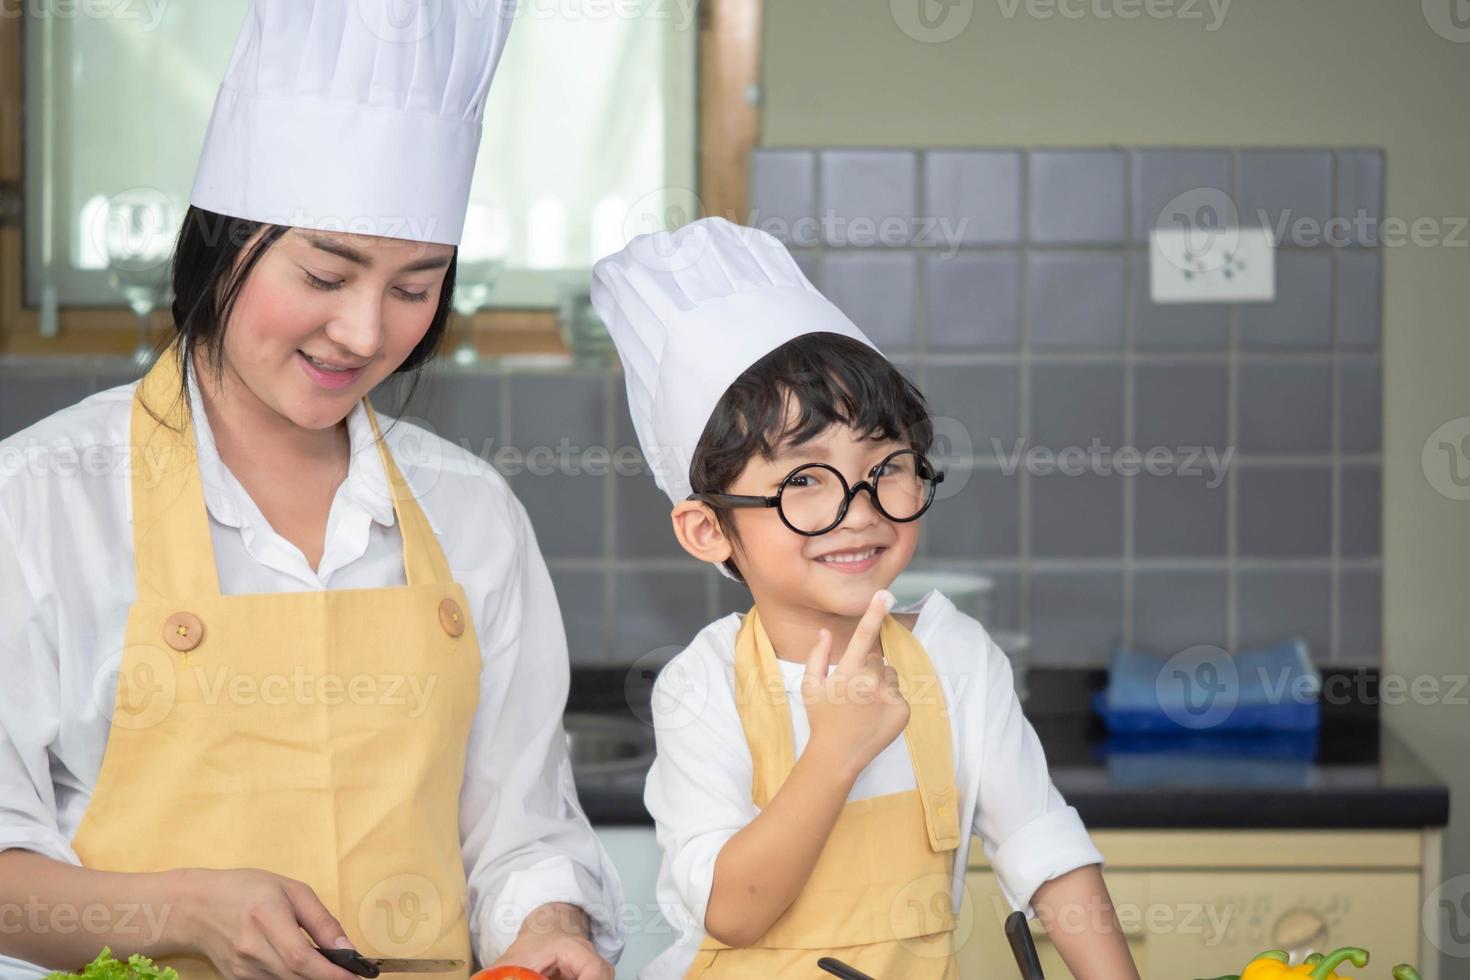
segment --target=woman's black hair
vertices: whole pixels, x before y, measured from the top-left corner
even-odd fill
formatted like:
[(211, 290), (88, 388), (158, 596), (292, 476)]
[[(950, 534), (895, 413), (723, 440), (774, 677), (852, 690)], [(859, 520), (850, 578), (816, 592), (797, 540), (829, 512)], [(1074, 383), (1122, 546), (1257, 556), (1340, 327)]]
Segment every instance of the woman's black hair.
[[(721, 397), (704, 429), (694, 453), (690, 469), (691, 486), (698, 493), (725, 493), (756, 454), (769, 461), (782, 449), (804, 444), (835, 424), (847, 425), (870, 438), (903, 442), (926, 456), (934, 442), (933, 426), (924, 396), (892, 363), (867, 344), (839, 334), (820, 332), (802, 335), (773, 350), (743, 372)], [(722, 532), (739, 540), (727, 509), (714, 508)], [(744, 579), (731, 559), (723, 567), (743, 583)]]
[[(229, 317), (249, 276), (266, 251), (291, 229), (287, 226), (264, 223), (214, 212), (191, 205), (184, 217), (175, 246), (170, 271), (174, 298), (171, 309), (176, 335), (182, 340), (176, 352), (180, 359), (181, 399), (187, 405), (189, 358), (184, 356), (185, 349), (198, 345), (219, 380), (223, 370), (223, 345)], [(457, 250), (447, 267), (434, 316), (423, 338), (393, 374), (410, 376), (410, 383), (400, 388), (400, 398), (393, 414), (399, 414), (416, 390), (420, 367), (432, 361), (444, 339), (451, 313), (456, 271)]]

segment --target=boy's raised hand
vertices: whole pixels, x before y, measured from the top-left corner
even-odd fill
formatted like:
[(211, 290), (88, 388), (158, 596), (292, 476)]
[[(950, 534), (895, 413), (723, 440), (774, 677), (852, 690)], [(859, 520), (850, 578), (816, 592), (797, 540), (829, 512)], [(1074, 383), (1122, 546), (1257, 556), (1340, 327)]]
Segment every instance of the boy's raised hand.
[(885, 589), (876, 592), (835, 669), (829, 675), (832, 635), (824, 629), (808, 657), (801, 688), (811, 729), (810, 746), (843, 768), (853, 778), (900, 734), (908, 722), (911, 709), (902, 695), (896, 670), (883, 662), (879, 638), (882, 623), (893, 603), (893, 595)]

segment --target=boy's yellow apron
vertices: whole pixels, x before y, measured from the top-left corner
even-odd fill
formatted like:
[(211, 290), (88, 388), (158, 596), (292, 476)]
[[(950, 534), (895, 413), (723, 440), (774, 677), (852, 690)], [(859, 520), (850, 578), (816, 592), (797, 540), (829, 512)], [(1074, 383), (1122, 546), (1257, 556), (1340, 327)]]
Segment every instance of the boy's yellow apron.
[[(958, 976), (951, 945), (955, 919), (951, 897), (955, 853), (960, 837), (948, 710), (927, 655), (915, 637), (890, 614), (882, 623), (881, 642), (885, 658), (898, 674), (912, 713), (905, 734), (916, 777), (917, 789), (846, 803), (801, 894), (753, 946), (732, 949), (706, 936), (686, 978), (799, 978), (827, 976), (816, 966), (820, 957), (832, 956), (879, 980), (952, 980)], [(794, 742), (786, 694), (772, 646), (754, 608), (744, 618), (737, 640), (735, 662), (737, 703), (753, 762), (753, 800), (764, 809), (786, 779), (795, 764)]]
[[(471, 960), (458, 813), (467, 741), (478, 699), (480, 652), (462, 588), (455, 583), (432, 530), (383, 442), (371, 405), (367, 407), (393, 496), (407, 584), (400, 587), (236, 595), (220, 594), (190, 415), (181, 396), (175, 342), (138, 385), (131, 414), (132, 511), (138, 598), (130, 610), (101, 774), (73, 844), (86, 867), (134, 873), (184, 867), (266, 869), (307, 883), (342, 924), (355, 947), (369, 955), (446, 958)], [(188, 979), (219, 976), (201, 955), (166, 960)]]

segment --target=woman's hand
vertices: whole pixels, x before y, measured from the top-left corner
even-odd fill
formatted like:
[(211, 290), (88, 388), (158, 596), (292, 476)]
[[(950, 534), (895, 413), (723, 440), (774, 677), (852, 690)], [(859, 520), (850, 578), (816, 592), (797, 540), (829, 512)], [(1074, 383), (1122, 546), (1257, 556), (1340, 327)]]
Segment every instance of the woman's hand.
[(521, 966), (535, 971), (552, 980), (613, 980), (614, 968), (599, 955), (589, 937), (589, 926), (586, 914), (581, 908), (565, 903), (551, 903), (534, 909), (524, 922), (517, 937), (501, 957), (490, 966)]
[(328, 948), (351, 947), (342, 927), (307, 884), (258, 869), (205, 870), (190, 869), (181, 875), (187, 895), (188, 921), (183, 927), (183, 943), (208, 957), (220, 973), (231, 980), (352, 980), (352, 974), (326, 960), (312, 945)]
[(831, 634), (822, 629), (818, 641), (808, 657), (801, 688), (811, 729), (810, 746), (854, 777), (900, 734), (910, 718), (910, 706), (903, 697), (896, 671), (883, 662), (879, 637), (882, 623), (892, 605), (892, 595), (885, 590), (877, 592), (857, 627), (835, 671), (828, 673), (831, 649)]

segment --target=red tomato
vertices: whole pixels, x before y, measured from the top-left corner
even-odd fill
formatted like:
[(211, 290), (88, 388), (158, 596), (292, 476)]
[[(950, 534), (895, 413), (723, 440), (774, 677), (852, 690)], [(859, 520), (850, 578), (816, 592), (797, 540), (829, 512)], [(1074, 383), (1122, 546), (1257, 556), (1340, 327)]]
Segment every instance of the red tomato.
[(501, 966), (483, 970), (475, 974), (470, 980), (545, 980), (543, 975), (529, 969), (517, 966)]

